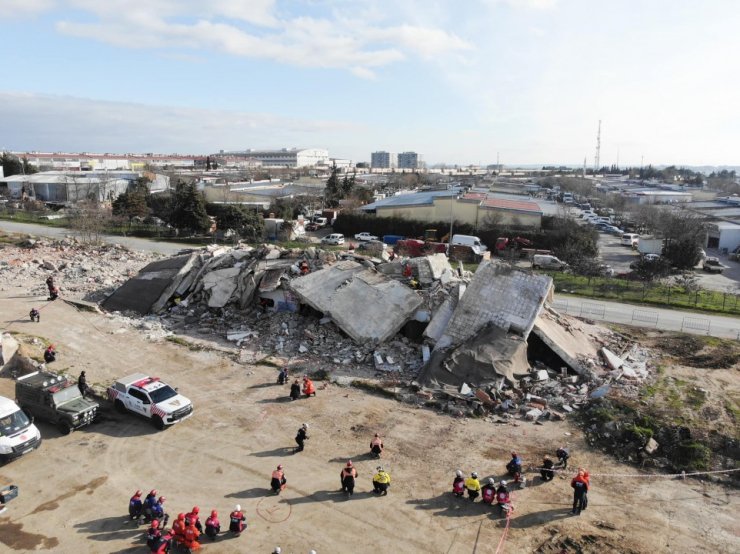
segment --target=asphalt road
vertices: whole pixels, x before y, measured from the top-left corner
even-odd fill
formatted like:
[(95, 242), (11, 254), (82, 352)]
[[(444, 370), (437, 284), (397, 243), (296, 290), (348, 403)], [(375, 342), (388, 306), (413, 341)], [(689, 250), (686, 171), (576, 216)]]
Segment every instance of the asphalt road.
[[(148, 251), (168, 255), (178, 254), (179, 250), (193, 248), (193, 245), (179, 243), (165, 242), (158, 242), (153, 240), (133, 237), (128, 237), (104, 235), (100, 238), (106, 243), (123, 245), (133, 250)], [(68, 228), (54, 227), (28, 223), (13, 222), (5, 220), (0, 220), (0, 229), (8, 232), (55, 238), (63, 238), (67, 236), (75, 235), (75, 231)]]
[(586, 317), (595, 321), (615, 323), (654, 328), (669, 331), (680, 331), (697, 334), (740, 340), (740, 319), (736, 318), (685, 311), (664, 309), (640, 305), (619, 303), (557, 294), (553, 306), (556, 310), (573, 315)]

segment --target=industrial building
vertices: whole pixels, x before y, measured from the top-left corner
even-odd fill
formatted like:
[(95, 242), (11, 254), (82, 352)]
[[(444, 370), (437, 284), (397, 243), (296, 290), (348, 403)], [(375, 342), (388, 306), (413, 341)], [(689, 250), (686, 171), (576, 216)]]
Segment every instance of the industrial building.
[(114, 201), (119, 195), (126, 191), (130, 183), (136, 180), (141, 174), (128, 171), (96, 172), (61, 172), (51, 171), (27, 175), (17, 175), (3, 178), (0, 183), (6, 185), (11, 198), (26, 198), (42, 202), (66, 204), (71, 204), (84, 200), (94, 200), (100, 202)]
[(147, 154), (69, 153), (16, 152), (12, 154), (22, 159), (26, 157), (27, 161), (41, 171), (102, 171), (106, 170), (111, 171), (127, 170), (140, 171), (150, 168), (163, 168), (192, 169), (206, 164), (206, 156), (200, 156)]
[(292, 148), (290, 149), (285, 148), (274, 150), (258, 150), (250, 149), (243, 151), (236, 151), (226, 152), (222, 151), (214, 156), (218, 157), (225, 156), (231, 158), (240, 158), (260, 163), (262, 167), (291, 167), (308, 167), (327, 166), (331, 165), (329, 154), (328, 150), (316, 148), (302, 149)]

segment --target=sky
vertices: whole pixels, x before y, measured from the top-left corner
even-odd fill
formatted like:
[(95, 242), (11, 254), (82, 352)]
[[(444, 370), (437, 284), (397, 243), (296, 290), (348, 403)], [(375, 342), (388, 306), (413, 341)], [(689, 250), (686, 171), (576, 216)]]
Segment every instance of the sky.
[(254, 148), (327, 148), (333, 157), (369, 162), (371, 151), (417, 151), (428, 164), (491, 164), (499, 157), (502, 164), (594, 164), (598, 124), (601, 119), (601, 165), (736, 165), (740, 163), (740, 32), (740, 4), (735, 0), (269, 0), (0, 0), (3, 51), (0, 87), (0, 149), (22, 151), (203, 153)]

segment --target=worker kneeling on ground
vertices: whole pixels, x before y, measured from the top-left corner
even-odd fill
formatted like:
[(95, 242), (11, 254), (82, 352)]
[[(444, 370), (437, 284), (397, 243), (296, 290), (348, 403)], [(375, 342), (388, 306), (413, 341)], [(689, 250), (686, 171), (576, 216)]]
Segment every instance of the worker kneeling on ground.
[(465, 487), (467, 490), (469, 498), (471, 502), (475, 501), (479, 494), (481, 489), (480, 483), (478, 479), (478, 475), (476, 472), (472, 472), (470, 477), (465, 480)]
[(504, 480), (502, 480), (496, 492), (496, 501), (498, 505), (502, 515), (507, 515), (511, 512), (512, 508), (511, 503), (510, 494), (507, 488), (507, 482)]
[(274, 494), (279, 494), (286, 486), (286, 480), (282, 465), (278, 465), (276, 469), (272, 472), (271, 481), (271, 488)]
[(241, 509), (241, 507), (238, 503), (235, 507), (234, 511), (231, 512), (230, 516), (230, 520), (229, 531), (234, 534), (238, 536), (247, 528), (246, 519)]
[(218, 519), (218, 514), (216, 510), (212, 510), (210, 516), (206, 519), (205, 526), (205, 534), (213, 541), (215, 541), (216, 537), (220, 531), (220, 522)]
[(453, 481), (452, 490), (453, 494), (459, 497), (463, 497), (465, 492), (465, 479), (461, 470), (457, 470), (456, 475)]
[(303, 376), (303, 393), (307, 397), (316, 396), (316, 390), (312, 380), (307, 377), (309, 376)]
[(370, 446), (371, 454), (376, 458), (380, 458), (381, 455), (384, 448), (383, 442), (378, 433), (375, 433), (374, 437), (371, 441)]
[(352, 461), (350, 459), (346, 465), (343, 469), (340, 474), (340, 478), (342, 489), (342, 491), (346, 493), (351, 496), (353, 493), (355, 484), (355, 480), (357, 477), (357, 472), (353, 465)]
[(376, 469), (377, 472), (373, 478), (373, 485), (375, 494), (383, 495), (387, 495), (387, 490), (390, 486), (391, 479), (389, 474), (385, 472), (382, 466), (378, 466)]
[(488, 478), (486, 484), (482, 488), (482, 502), (489, 505), (493, 504), (495, 499), (496, 495), (495, 483), (493, 478)]

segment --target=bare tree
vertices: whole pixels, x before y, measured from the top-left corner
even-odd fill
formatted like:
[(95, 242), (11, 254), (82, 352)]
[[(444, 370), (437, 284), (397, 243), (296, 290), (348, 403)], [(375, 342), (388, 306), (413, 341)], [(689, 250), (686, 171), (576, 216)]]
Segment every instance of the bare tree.
[(103, 207), (100, 203), (92, 200), (85, 200), (77, 203), (70, 219), (70, 227), (75, 230), (81, 242), (88, 244), (100, 244), (102, 241), (102, 235), (107, 223), (112, 220), (108, 209)]

